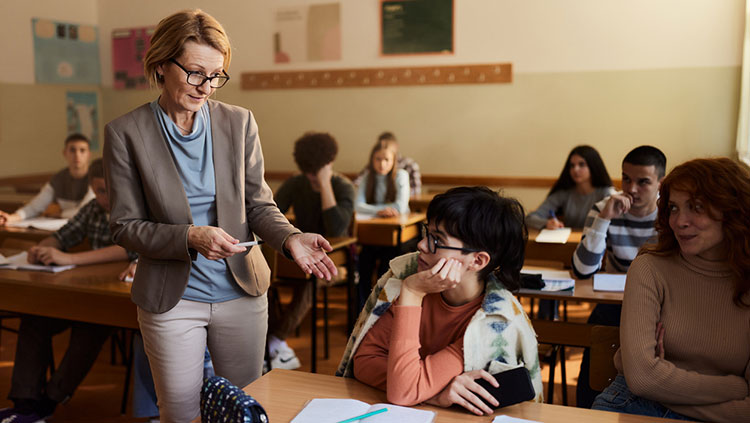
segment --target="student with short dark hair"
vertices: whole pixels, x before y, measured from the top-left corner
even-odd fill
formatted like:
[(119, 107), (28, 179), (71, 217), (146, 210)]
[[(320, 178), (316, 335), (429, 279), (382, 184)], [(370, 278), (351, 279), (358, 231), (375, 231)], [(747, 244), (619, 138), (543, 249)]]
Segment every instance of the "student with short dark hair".
[[(302, 173), (285, 181), (277, 191), (274, 198), (280, 210), (284, 213), (292, 207), (295, 215), (295, 226), (303, 231), (319, 233), (327, 237), (335, 237), (346, 236), (353, 217), (355, 192), (353, 185), (345, 176), (333, 171), (333, 163), (339, 150), (336, 141), (329, 133), (308, 132), (295, 142), (294, 159)], [(271, 368), (297, 369), (301, 364), (293, 349), (284, 341), (299, 325), (312, 306), (313, 288), (311, 282), (295, 283), (292, 301), (283, 312), (275, 307), (269, 307), (268, 348)]]
[(43, 213), (51, 203), (57, 203), (61, 210), (61, 217), (69, 218), (76, 214), (80, 208), (94, 198), (93, 192), (90, 190), (88, 181), (86, 177), (89, 165), (90, 155), (90, 142), (86, 136), (78, 133), (74, 133), (65, 138), (63, 155), (69, 166), (55, 174), (49, 182), (44, 185), (39, 193), (28, 203), (11, 214), (0, 211), (0, 226), (37, 216)]
[(358, 319), (337, 372), (339, 376), (355, 377), (362, 382), (385, 391), (389, 402), (404, 405), (415, 405), (425, 401), (443, 407), (457, 404), (476, 414), (491, 414), (492, 410), (480, 400), (480, 396), (497, 405), (496, 400), (474, 380), (480, 378), (498, 386), (492, 374), (522, 366), (529, 370), (538, 403), (542, 400), (542, 386), (535, 333), (522, 307), (510, 291), (518, 288), (527, 236), (523, 208), (515, 199), (505, 198), (485, 187), (458, 187), (436, 196), (428, 205), (427, 220), (417, 252), (400, 256), (390, 262), (390, 270), (380, 278)]
[[(14, 403), (14, 407), (0, 410), (0, 421), (11, 417), (13, 423), (28, 423), (40, 421), (53, 414), (57, 405), (71, 397), (94, 363), (103, 344), (113, 331), (113, 327), (87, 323), (29, 315), (25, 315), (21, 319), (9, 397)], [(113, 244), (108, 222), (109, 202), (101, 159), (93, 162), (88, 170), (88, 179), (96, 198), (85, 205), (65, 226), (29, 250), (28, 259), (30, 263), (55, 264), (61, 265), (70, 264), (81, 265), (135, 259), (135, 254), (127, 252), (124, 248)], [(45, 376), (51, 357), (51, 337), (71, 327), (69, 347), (62, 361), (48, 381)], [(91, 245), (92, 250), (74, 253), (65, 252), (70, 248), (81, 243), (86, 237)]]
[[(666, 166), (666, 157), (657, 147), (643, 145), (634, 149), (625, 156), (622, 163), (622, 191), (608, 197), (596, 204), (588, 214), (581, 241), (576, 249), (572, 260), (574, 273), (580, 278), (588, 278), (601, 269), (604, 260), (607, 273), (625, 273), (641, 247), (656, 235), (654, 224), (657, 218), (657, 201), (661, 181), (664, 177)], [(577, 386), (576, 401), (578, 407), (589, 408), (598, 393), (589, 387), (589, 348), (584, 350)], [(619, 326), (621, 306), (606, 304), (597, 304), (587, 322), (592, 324)]]

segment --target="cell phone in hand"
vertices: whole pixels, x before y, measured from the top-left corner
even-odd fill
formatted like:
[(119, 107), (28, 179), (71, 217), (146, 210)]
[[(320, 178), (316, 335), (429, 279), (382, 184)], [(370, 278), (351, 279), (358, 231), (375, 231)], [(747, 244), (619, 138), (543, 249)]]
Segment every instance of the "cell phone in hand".
[(528, 369), (524, 367), (520, 367), (492, 375), (500, 386), (496, 388), (484, 379), (476, 379), (475, 381), (486, 390), (499, 402), (499, 406), (494, 406), (485, 400), (483, 397), (479, 396), (488, 406), (494, 409), (500, 408), (515, 404), (520, 402), (532, 400), (535, 396), (535, 392), (533, 387)]

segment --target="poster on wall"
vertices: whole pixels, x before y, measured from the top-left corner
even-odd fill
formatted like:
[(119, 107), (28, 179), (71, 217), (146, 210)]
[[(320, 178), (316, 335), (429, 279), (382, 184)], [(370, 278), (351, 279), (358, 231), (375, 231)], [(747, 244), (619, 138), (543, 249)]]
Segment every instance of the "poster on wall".
[(46, 19), (32, 18), (32, 29), (34, 45), (35, 77), (37, 83), (68, 84), (93, 84), (98, 85), (100, 81), (100, 68), (98, 31), (95, 26), (51, 21)]
[(80, 133), (88, 137), (91, 142), (91, 151), (99, 151), (98, 118), (98, 100), (96, 92), (66, 92), (67, 134)]
[(274, 63), (284, 63), (308, 61), (329, 61), (341, 59), (341, 38), (340, 7), (339, 3), (328, 3), (305, 6), (297, 6), (278, 8), (275, 14), (276, 29), (273, 36), (274, 50)]
[(154, 27), (143, 27), (145, 28), (117, 29), (112, 31), (113, 85), (115, 89), (145, 89), (149, 87), (149, 83), (144, 75), (143, 62), (146, 52), (150, 46), (151, 37), (155, 29)]
[(381, 55), (418, 54), (451, 54), (454, 50), (453, 22), (454, 10), (453, 0), (381, 0), (380, 10), (381, 14)]

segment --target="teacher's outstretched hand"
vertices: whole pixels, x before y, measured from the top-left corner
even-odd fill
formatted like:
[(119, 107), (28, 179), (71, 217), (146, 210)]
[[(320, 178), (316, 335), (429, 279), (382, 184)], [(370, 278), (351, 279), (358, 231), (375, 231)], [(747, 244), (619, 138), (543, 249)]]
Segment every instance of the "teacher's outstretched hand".
[(290, 253), (299, 267), (307, 274), (314, 274), (316, 277), (331, 280), (332, 276), (338, 273), (336, 267), (326, 253), (333, 250), (330, 244), (322, 235), (311, 233), (302, 233), (289, 236), (286, 241), (285, 247)]

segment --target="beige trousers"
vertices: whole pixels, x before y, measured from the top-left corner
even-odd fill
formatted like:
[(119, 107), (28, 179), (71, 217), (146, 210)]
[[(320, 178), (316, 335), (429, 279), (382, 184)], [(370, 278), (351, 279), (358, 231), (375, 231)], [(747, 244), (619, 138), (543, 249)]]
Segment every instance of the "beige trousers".
[(138, 319), (154, 380), (160, 412), (160, 421), (166, 423), (190, 422), (200, 414), (200, 390), (202, 385), (204, 352), (208, 346), (217, 375), (227, 378), (230, 382), (241, 388), (261, 376), (268, 319), (268, 302), (265, 294), (258, 297), (245, 296), (234, 300), (218, 303), (202, 303), (183, 299), (172, 309), (159, 315), (138, 308)]

